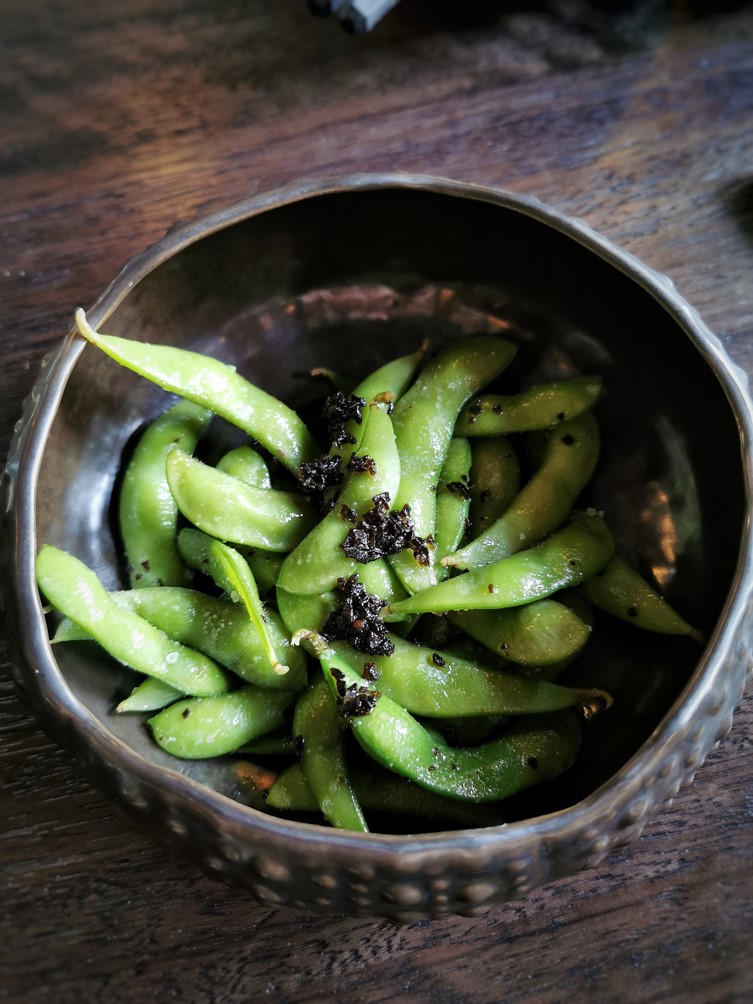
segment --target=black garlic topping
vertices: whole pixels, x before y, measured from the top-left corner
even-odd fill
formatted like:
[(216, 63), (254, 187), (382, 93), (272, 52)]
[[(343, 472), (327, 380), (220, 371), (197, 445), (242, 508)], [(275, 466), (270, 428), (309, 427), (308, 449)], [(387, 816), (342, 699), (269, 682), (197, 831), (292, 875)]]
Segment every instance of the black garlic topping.
[(344, 394), (340, 391), (336, 391), (327, 398), (323, 407), (323, 417), (327, 424), (328, 436), (333, 446), (338, 446), (348, 443), (355, 443), (355, 438), (346, 431), (346, 423), (351, 420), (361, 424), (362, 411), (366, 404), (363, 398)]
[(335, 681), (341, 716), (347, 719), (364, 716), (371, 712), (380, 696), (380, 692), (366, 686), (346, 685), (344, 674), (338, 668), (332, 668), (330, 672)]
[(347, 579), (338, 579), (338, 587), (342, 592), (342, 601), (340, 607), (329, 615), (321, 630), (323, 637), (330, 641), (341, 640), (346, 641), (358, 651), (371, 655), (391, 655), (394, 650), (394, 645), (389, 637), (387, 628), (379, 613), (385, 603), (378, 597), (367, 593), (356, 574)]
[(390, 510), (390, 495), (386, 492), (373, 497), (373, 508), (367, 512), (348, 533), (341, 547), (348, 556), (361, 563), (367, 563), (389, 555), (398, 553), (406, 548), (410, 548), (421, 565), (429, 564), (428, 541), (416, 536), (410, 516), (410, 508), (407, 504), (400, 510)]

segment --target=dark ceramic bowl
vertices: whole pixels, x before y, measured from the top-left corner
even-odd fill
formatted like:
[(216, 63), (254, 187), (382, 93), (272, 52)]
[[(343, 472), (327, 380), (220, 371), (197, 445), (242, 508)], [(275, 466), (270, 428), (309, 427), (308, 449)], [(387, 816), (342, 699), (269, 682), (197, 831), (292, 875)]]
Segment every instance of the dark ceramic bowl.
[(650, 636), (618, 623), (600, 623), (592, 645), (573, 671), (573, 679), (611, 691), (615, 706), (587, 726), (583, 753), (566, 777), (509, 803), (504, 826), (426, 833), (417, 821), (406, 824), (412, 833), (352, 834), (260, 812), (253, 767), (233, 760), (181, 763), (154, 747), (139, 718), (112, 714), (115, 698), (132, 683), (129, 674), (83, 643), (52, 648), (32, 569), (38, 545), (47, 541), (75, 552), (115, 588), (121, 580), (110, 515), (113, 487), (133, 433), (166, 406), (166, 396), (69, 334), (45, 365), (20, 423), (4, 479), (3, 555), (6, 616), (17, 684), (50, 735), (73, 752), (90, 778), (131, 822), (195, 861), (210, 875), (246, 889), (264, 903), (405, 920), (457, 913), (475, 915), (552, 880), (597, 863), (612, 849), (638, 836), (650, 814), (688, 782), (713, 745), (727, 732), (750, 665), (751, 546), (746, 518), (750, 491), (751, 406), (745, 378), (669, 282), (578, 223), (526, 198), (440, 180), (400, 175), (305, 183), (252, 199), (172, 233), (125, 268), (88, 314), (93, 324), (112, 334), (191, 347), (235, 363), (243, 373), (306, 412), (322, 388), (300, 374), (316, 365), (359, 372), (430, 337), (434, 346), (465, 332), (506, 328), (519, 345), (515, 376), (522, 384), (561, 375), (598, 372), (607, 390), (598, 412), (605, 448), (588, 501), (606, 511), (622, 552), (662, 586), (669, 600), (709, 638), (705, 648), (689, 639)]

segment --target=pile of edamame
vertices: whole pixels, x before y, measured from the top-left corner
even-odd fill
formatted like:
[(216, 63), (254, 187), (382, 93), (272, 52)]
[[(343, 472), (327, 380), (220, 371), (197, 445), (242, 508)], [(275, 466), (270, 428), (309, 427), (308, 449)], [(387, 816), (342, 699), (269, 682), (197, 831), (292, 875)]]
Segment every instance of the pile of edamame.
[[(516, 345), (504, 336), (466, 335), (432, 356), (422, 349), (388, 362), (356, 383), (332, 373), (333, 388), (325, 409), (329, 443), (319, 443), (296, 412), (216, 359), (168, 345), (151, 345), (100, 334), (77, 312), (78, 331), (95, 347), (180, 399), (145, 428), (125, 468), (117, 499), (120, 531), (130, 581), (126, 589), (110, 593), (78, 558), (46, 543), (38, 553), (36, 572), (40, 592), (59, 613), (53, 643), (92, 640), (141, 680), (116, 709), (145, 715), (155, 742), (177, 757), (270, 756), (279, 768), (265, 798), (275, 812), (316, 813), (332, 826), (366, 832), (371, 813), (404, 814), (445, 825), (485, 825), (499, 819), (499, 802), (567, 771), (578, 757), (583, 719), (612, 703), (608, 694), (556, 682), (589, 641), (595, 608), (649, 631), (694, 635), (692, 627), (615, 552), (614, 538), (601, 512), (575, 508), (597, 465), (600, 442), (595, 410), (602, 388), (598, 376), (571, 377), (502, 396), (487, 389), (515, 358)], [(247, 439), (210, 466), (195, 451), (213, 415), (244, 431)], [(529, 443), (537, 464), (525, 474), (520, 445)]]

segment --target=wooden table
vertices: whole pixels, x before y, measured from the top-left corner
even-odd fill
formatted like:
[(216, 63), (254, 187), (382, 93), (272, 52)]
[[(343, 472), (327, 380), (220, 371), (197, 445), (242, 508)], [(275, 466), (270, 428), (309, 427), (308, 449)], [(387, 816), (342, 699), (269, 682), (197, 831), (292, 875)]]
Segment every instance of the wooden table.
[[(4, 458), (15, 421), (45, 352), (58, 340), (78, 304), (88, 306), (121, 265), (173, 225), (294, 179), (372, 170), (420, 171), (530, 193), (578, 217), (674, 279), (740, 365), (753, 373), (753, 10), (745, 3), (619, 3), (571, 2), (455, 4), (403, 0), (372, 34), (358, 38), (308, 14), (303, 0), (65, 0), (4, 0), (0, 14), (0, 450)], [(642, 838), (592, 871), (552, 885), (483, 917), (408, 926), (267, 909), (204, 878), (125, 826), (82, 778), (70, 757), (47, 741), (4, 675), (0, 684), (2, 913), (0, 919), (0, 1000), (56, 1002), (357, 1000), (557, 1002), (561, 1000), (723, 1002), (753, 1000), (753, 692), (748, 688), (730, 735), (699, 771), (695, 783), (650, 823)], [(454, 6), (476, 10), (476, 23), (451, 16)]]

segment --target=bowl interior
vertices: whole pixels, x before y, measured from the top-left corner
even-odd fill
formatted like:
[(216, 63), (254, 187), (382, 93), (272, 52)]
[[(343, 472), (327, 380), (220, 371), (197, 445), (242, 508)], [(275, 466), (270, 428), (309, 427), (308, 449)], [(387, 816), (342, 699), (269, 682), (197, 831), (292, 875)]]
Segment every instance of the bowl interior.
[[(598, 472), (583, 501), (604, 510), (622, 554), (660, 585), (678, 610), (708, 636), (714, 629), (733, 580), (743, 528), (744, 492), (737, 423), (720, 381), (705, 356), (672, 313), (634, 279), (573, 238), (522, 211), (434, 191), (388, 188), (319, 195), (243, 219), (186, 247), (155, 268), (129, 292), (102, 326), (106, 332), (139, 340), (179, 344), (233, 362), (243, 374), (316, 420), (317, 404), (328, 388), (307, 375), (311, 367), (324, 365), (356, 376), (430, 338), (433, 348), (466, 332), (503, 329), (520, 346), (516, 361), (499, 383), (502, 391), (577, 373), (601, 373), (606, 391), (597, 411), (604, 442)], [(72, 371), (45, 448), (37, 496), (37, 538), (74, 551), (113, 588), (124, 584), (111, 508), (120, 470), (137, 431), (167, 406), (168, 396), (87, 346)], [(602, 784), (638, 750), (687, 685), (702, 651), (691, 639), (647, 635), (603, 616), (599, 618), (591, 645), (566, 678), (608, 689), (616, 699), (611, 711), (588, 724), (584, 752), (567, 778), (514, 800), (506, 810), (513, 819), (570, 805)], [(140, 719), (111, 713), (117, 696), (132, 685), (131, 676), (84, 643), (56, 647), (55, 656), (71, 690), (104, 724), (146, 758), (192, 774), (253, 805), (255, 797), (220, 764), (181, 764), (154, 747)], [(214, 443), (231, 441), (234, 433), (220, 424), (213, 431)]]

